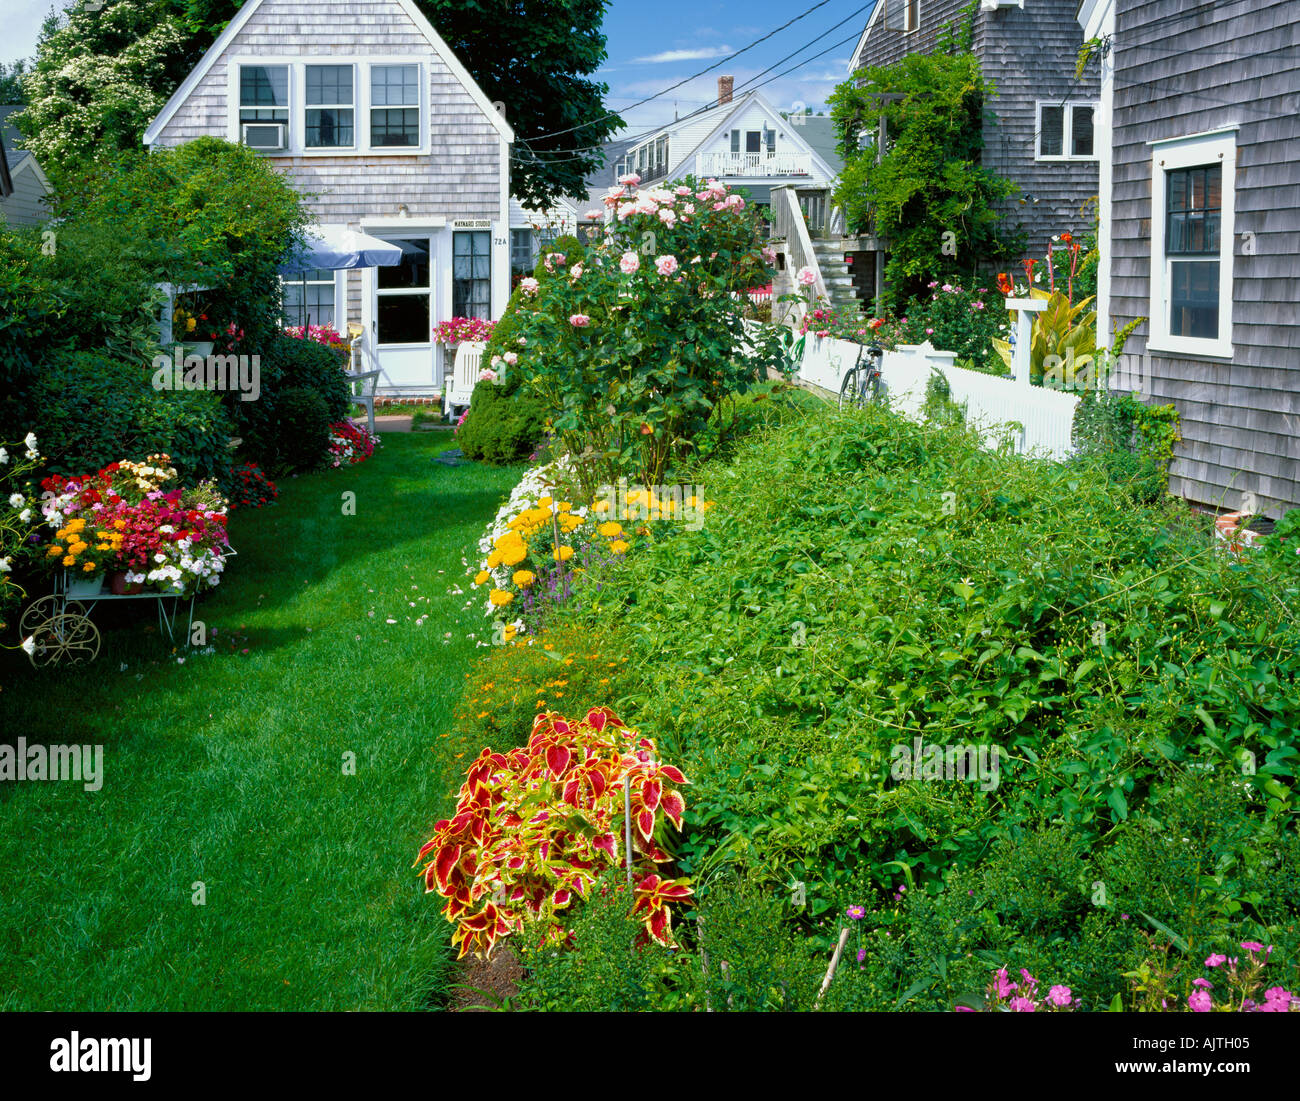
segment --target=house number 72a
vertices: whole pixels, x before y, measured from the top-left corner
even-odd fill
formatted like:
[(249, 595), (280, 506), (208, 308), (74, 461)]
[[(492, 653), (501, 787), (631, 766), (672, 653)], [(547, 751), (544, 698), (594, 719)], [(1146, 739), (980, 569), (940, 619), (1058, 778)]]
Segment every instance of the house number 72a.
[(504, 246), (506, 243), (506, 239), (503, 237), (493, 237), (494, 245), (499, 246)]

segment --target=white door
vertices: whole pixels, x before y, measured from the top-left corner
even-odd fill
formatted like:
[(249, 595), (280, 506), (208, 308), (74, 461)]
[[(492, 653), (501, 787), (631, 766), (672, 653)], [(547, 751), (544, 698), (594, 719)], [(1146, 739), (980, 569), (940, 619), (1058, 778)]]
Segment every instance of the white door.
[(383, 390), (411, 394), (429, 393), (436, 389), (435, 361), (432, 328), (436, 319), (436, 238), (427, 232), (375, 234), (403, 249), (401, 264), (373, 269), (364, 301), (369, 308), (365, 324), (372, 337), (382, 375), (380, 385)]

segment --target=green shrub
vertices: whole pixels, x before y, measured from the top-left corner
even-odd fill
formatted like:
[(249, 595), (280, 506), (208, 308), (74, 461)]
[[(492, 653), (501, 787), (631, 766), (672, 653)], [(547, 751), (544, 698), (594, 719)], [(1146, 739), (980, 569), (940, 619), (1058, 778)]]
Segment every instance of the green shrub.
[(154, 390), (151, 370), (99, 352), (55, 352), (49, 356), (34, 388), (29, 393), (30, 408), (27, 415), (48, 458), (48, 470), (53, 473), (84, 474), (123, 459), (142, 460), (151, 453), (169, 453), (182, 481), (192, 483), (219, 474), (229, 463), (230, 426), (218, 393)]
[[(241, 441), (241, 454), (276, 476), (291, 470), (307, 469), (323, 459), (328, 447), (328, 424), (345, 418), (349, 403), (347, 380), (342, 369), (343, 361), (338, 353), (318, 343), (277, 333), (262, 345), (260, 356), (260, 395), (255, 401), (242, 401), (236, 392), (226, 394), (226, 405)], [(302, 395), (305, 390), (320, 397), (320, 405), (307, 401)], [(252, 354), (259, 346), (251, 344), (243, 353)], [(287, 443), (285, 433), (293, 437)]]
[(276, 403), (277, 426), (276, 435), (276, 448), (277, 468), (292, 471), (302, 471), (314, 469), (323, 463), (328, 450), (330, 417), (326, 400), (318, 391), (302, 387), (287, 388), (279, 394)]
[(526, 460), (541, 441), (545, 430), (547, 415), (546, 405), (541, 398), (517, 387), (512, 394), (488, 380), (477, 383), (473, 392), (469, 411), (457, 434), (457, 443), (468, 459), (496, 464), (508, 464)]
[(617, 872), (611, 872), (593, 889), (572, 925), (572, 947), (563, 949), (547, 946), (527, 952), (524, 959), (529, 972), (513, 1008), (565, 1012), (631, 1012), (667, 1008), (668, 992), (664, 981), (674, 965), (671, 952), (645, 936), (644, 925), (631, 914), (626, 884)]

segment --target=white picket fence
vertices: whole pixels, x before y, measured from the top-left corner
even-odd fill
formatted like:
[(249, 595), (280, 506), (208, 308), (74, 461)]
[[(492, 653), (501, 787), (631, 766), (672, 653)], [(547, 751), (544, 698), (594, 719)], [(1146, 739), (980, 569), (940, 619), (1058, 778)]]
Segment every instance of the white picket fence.
[[(883, 353), (882, 376), (886, 395), (893, 409), (916, 420), (922, 416), (927, 384), (936, 368), (947, 378), (952, 400), (967, 407), (966, 423), (978, 428), (987, 444), (994, 447), (1009, 438), (1016, 451), (1063, 460), (1072, 453), (1071, 432), (1074, 414), (1079, 400), (1078, 396), (954, 366), (955, 353), (935, 350), (928, 343)], [(837, 394), (844, 377), (857, 361), (861, 345), (833, 338), (817, 338), (809, 333), (797, 378)]]

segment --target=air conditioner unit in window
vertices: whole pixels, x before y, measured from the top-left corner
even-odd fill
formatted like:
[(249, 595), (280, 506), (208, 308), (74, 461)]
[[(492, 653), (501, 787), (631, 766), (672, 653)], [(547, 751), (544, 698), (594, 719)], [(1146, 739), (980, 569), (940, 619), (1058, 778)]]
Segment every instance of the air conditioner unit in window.
[(286, 123), (242, 123), (241, 127), (243, 144), (258, 151), (282, 151), (286, 149), (287, 127)]

